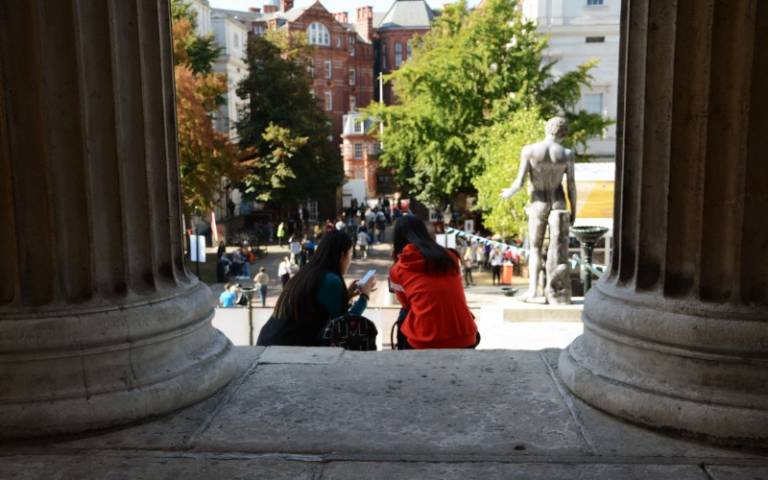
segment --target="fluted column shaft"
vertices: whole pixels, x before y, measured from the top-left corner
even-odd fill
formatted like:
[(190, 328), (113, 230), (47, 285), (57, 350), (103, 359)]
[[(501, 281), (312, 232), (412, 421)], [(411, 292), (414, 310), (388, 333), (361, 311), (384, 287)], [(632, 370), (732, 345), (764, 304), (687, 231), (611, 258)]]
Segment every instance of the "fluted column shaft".
[(6, 260), (0, 272), (0, 411), (0, 436), (20, 436), (74, 431), (116, 424), (175, 409), (207, 396), (226, 382), (233, 371), (229, 343), (209, 325), (212, 309), (211, 292), (185, 269), (183, 260), (169, 7), (168, 0), (11, 0), (0, 3), (0, 221), (0, 248)]
[(768, 88), (768, 2), (744, 0), (625, 0), (623, 6), (617, 146), (617, 193), (615, 215), (615, 241), (610, 270), (586, 299), (584, 314), (585, 333), (562, 354), (560, 365), (564, 380), (576, 394), (604, 410), (650, 426), (695, 432), (720, 439), (768, 439), (768, 222), (764, 221), (768, 210)]

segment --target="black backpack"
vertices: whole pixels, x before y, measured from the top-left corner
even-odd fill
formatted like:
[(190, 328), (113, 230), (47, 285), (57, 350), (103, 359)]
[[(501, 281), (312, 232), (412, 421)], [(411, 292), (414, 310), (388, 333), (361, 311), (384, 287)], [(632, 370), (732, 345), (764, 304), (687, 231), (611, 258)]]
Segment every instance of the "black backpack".
[(378, 331), (374, 323), (370, 320), (362, 316), (346, 313), (348, 314), (329, 320), (321, 333), (321, 340), (324, 346), (329, 346), (340, 347), (347, 350), (364, 351), (373, 351), (377, 350), (376, 340)]

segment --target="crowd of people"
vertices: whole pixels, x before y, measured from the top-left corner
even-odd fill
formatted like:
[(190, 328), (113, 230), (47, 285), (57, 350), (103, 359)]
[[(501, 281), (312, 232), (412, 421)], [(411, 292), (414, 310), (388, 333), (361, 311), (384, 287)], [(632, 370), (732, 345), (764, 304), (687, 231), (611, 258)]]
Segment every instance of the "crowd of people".
[[(356, 280), (348, 288), (343, 279), (354, 258), (368, 258), (372, 245), (391, 240), (393, 261), (387, 280), (388, 287), (402, 306), (397, 325), (397, 344), (399, 349), (444, 348), (474, 348), (480, 340), (474, 318), (467, 305), (464, 288), (474, 285), (473, 269), (492, 271), (494, 285), (501, 282), (501, 269), (507, 253), (486, 244), (460, 239), (455, 249), (449, 249), (437, 244), (428, 232), (424, 222), (411, 214), (383, 203), (376, 206), (361, 208), (354, 204), (333, 221), (329, 219), (300, 234), (294, 229), (290, 235), (285, 222), (279, 222), (274, 229), (274, 238), (280, 245), (287, 245), (288, 252), (279, 263), (275, 272), (282, 288), (271, 316), (258, 337), (258, 345), (322, 346), (321, 332), (330, 320), (346, 314), (362, 315), (377, 284), (375, 277), (363, 284)], [(254, 252), (245, 244), (229, 254), (221, 245), (219, 255), (225, 278), (245, 279), (251, 276), (249, 264), (254, 260)], [(248, 304), (239, 284), (227, 283), (219, 299), (222, 307)], [(252, 279), (262, 307), (265, 307), (271, 278), (264, 267)], [(394, 224), (389, 239), (387, 227)]]
[(482, 244), (481, 242), (459, 239), (457, 246), (457, 250), (462, 260), (462, 270), (465, 288), (475, 285), (472, 274), (473, 270), (476, 268), (481, 272), (485, 270), (492, 272), (492, 285), (501, 285), (501, 274), (502, 266), (506, 263), (514, 265), (519, 265), (521, 260), (519, 256), (508, 250), (502, 250), (499, 246), (494, 247), (489, 243)]

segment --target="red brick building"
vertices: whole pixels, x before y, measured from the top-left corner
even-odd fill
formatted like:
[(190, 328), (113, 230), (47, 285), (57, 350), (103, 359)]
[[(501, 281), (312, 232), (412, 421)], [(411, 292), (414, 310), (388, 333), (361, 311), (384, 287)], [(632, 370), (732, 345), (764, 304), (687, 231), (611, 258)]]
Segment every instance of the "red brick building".
[[(413, 37), (428, 32), (435, 15), (425, 0), (396, 0), (386, 12), (375, 14), (370, 6), (357, 8), (352, 23), (347, 12), (331, 13), (318, 1), (304, 8), (293, 8), (293, 0), (267, 0), (262, 9), (253, 8), (248, 12), (228, 11), (229, 14), (250, 26), (252, 34), (261, 35), (269, 29), (286, 29), (290, 32), (306, 35), (309, 43), (316, 47), (312, 69), (314, 78), (313, 91), (321, 106), (327, 113), (331, 126), (333, 142), (340, 145), (347, 179), (357, 182), (357, 190), (364, 188), (365, 192), (353, 196), (373, 198), (386, 191), (388, 175), (379, 171), (377, 157), (380, 150), (376, 139), (367, 133), (367, 128), (360, 129), (363, 122), (355, 110), (368, 106), (373, 100), (381, 100), (377, 78), (380, 73), (386, 74), (395, 70), (411, 56)], [(391, 105), (395, 100), (389, 85), (384, 85), (383, 101)]]
[[(412, 56), (412, 48), (415, 37), (425, 34), (430, 30), (435, 14), (424, 0), (395, 0), (386, 12), (373, 14), (371, 34), (375, 55), (374, 72), (376, 99), (390, 105), (397, 101), (389, 84), (385, 82), (382, 100), (377, 79), (381, 73), (388, 74), (397, 69)], [(358, 115), (352, 112), (345, 116), (342, 151), (344, 163), (344, 170), (348, 180), (344, 190), (344, 198), (350, 200), (354, 197), (360, 200), (367, 198), (373, 198), (392, 193), (392, 173), (379, 168), (378, 154), (380, 147), (376, 138), (368, 134), (371, 122), (366, 122)], [(370, 17), (370, 8), (358, 9), (358, 26)]]
[(347, 12), (332, 14), (318, 1), (305, 8), (293, 8), (292, 0), (281, 0), (278, 4), (266, 3), (262, 9), (254, 8), (249, 12), (239, 12), (239, 17), (249, 23), (253, 34), (260, 35), (269, 29), (286, 29), (292, 34), (306, 35), (308, 42), (315, 47), (312, 71), (314, 77), (313, 92), (329, 119), (334, 143), (341, 144), (343, 114), (367, 106), (373, 100), (374, 88), (374, 52), (371, 38), (373, 15), (371, 7), (358, 8), (356, 23), (350, 23)]
[[(415, 37), (423, 35), (430, 30), (435, 14), (425, 0), (395, 0), (388, 11), (381, 16), (377, 15), (374, 21), (374, 44), (377, 60), (374, 70), (377, 78), (379, 73), (388, 74), (397, 69), (412, 56), (412, 47)], [(384, 84), (384, 103), (389, 104), (396, 102), (390, 84)]]

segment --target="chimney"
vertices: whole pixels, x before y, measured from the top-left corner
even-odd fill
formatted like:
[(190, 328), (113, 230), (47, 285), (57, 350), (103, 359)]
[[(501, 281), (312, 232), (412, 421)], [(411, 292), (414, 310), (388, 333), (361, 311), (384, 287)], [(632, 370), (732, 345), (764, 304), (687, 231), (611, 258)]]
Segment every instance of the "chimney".
[(278, 11), (278, 7), (275, 5), (265, 4), (263, 7), (265, 15), (266, 14), (275, 13)]
[(249, 11), (253, 13), (260, 14), (261, 12), (261, 8), (255, 7), (251, 7), (250, 6)]
[(365, 6), (356, 9), (357, 17), (357, 30), (364, 39), (371, 42), (373, 31), (373, 6)]
[(292, 9), (294, 4), (294, 0), (280, 0), (280, 7), (281, 11), (286, 12)]
[(339, 13), (334, 13), (334, 17), (336, 21), (340, 23), (345, 24), (349, 23), (349, 21), (348, 12), (337, 12)]

